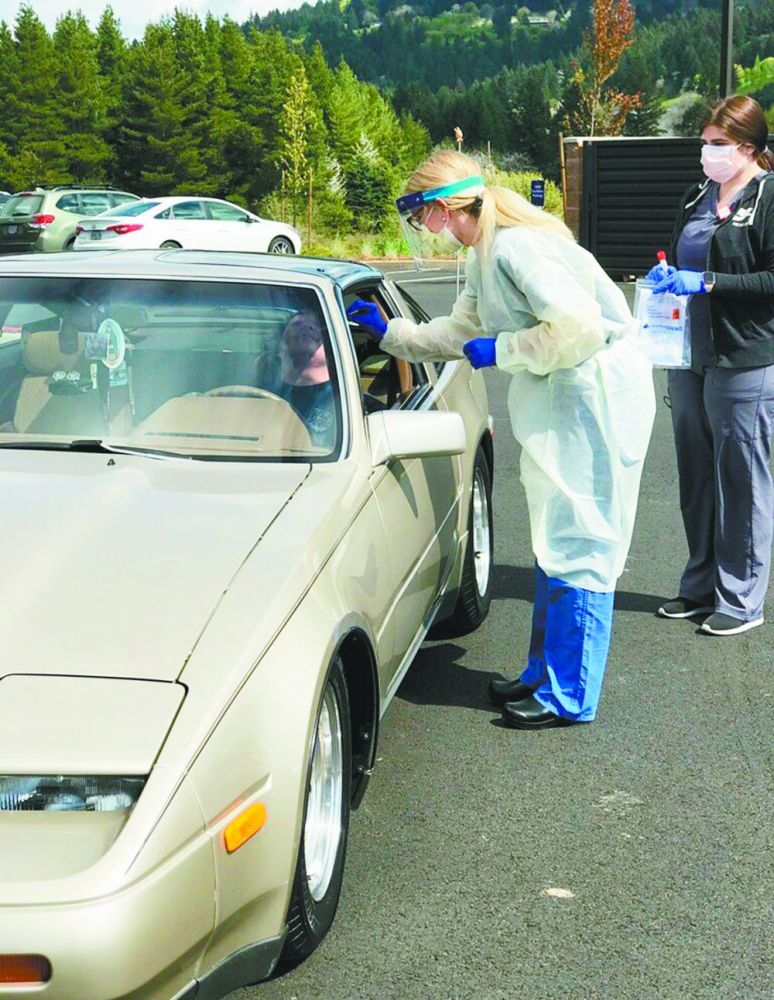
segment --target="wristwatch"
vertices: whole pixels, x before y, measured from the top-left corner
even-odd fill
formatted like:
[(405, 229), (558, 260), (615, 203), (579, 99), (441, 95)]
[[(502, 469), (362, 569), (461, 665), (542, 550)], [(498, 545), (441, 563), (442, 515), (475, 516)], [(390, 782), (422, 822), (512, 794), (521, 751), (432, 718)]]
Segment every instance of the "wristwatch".
[(715, 272), (709, 271), (704, 271), (702, 275), (702, 281), (704, 285), (704, 288), (707, 293), (712, 292), (714, 286), (716, 281), (716, 277)]

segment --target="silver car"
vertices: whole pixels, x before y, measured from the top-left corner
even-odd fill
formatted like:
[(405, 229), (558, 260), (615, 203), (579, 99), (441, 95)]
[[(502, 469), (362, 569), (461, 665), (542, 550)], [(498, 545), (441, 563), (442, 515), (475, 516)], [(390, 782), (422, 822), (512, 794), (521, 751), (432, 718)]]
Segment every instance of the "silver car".
[(217, 997), (270, 975), (278, 961), (297, 961), (315, 949), (333, 922), (342, 882), (350, 812), (359, 805), (375, 762), (379, 722), (431, 626), (442, 622), (447, 635), (470, 631), (485, 619), (490, 600), (492, 441), (484, 382), (465, 362), (411, 365), (383, 354), (365, 330), (347, 322), (346, 306), (354, 297), (371, 299), (387, 316), (422, 312), (397, 286), (370, 267), (330, 260), (185, 251), (49, 255), (0, 261), (0, 555), (3, 571), (0, 620), (0, 993), (42, 992), (50, 1000), (188, 1000)]

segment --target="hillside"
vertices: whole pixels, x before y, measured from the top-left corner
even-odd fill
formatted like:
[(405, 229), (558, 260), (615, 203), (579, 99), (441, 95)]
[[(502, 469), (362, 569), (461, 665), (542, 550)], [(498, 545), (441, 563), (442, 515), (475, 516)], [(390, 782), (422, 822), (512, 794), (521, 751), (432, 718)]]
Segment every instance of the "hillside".
[[(409, 3), (392, 0), (324, 0), (314, 5), (306, 4), (297, 10), (253, 18), (249, 23), (263, 30), (277, 28), (287, 37), (309, 49), (318, 40), (330, 66), (344, 59), (359, 77), (388, 89), (401, 84), (424, 85), (434, 91), (445, 85), (468, 84), (498, 75), (501, 70), (547, 62), (566, 63), (576, 51), (589, 24), (591, 5), (588, 0), (568, 0), (564, 3), (553, 0), (528, 0), (529, 5), (518, 6), (513, 2), (453, 3), (448, 0), (425, 0)], [(712, 12), (717, 16), (721, 0), (641, 0), (636, 5), (639, 26), (643, 28), (703, 12)], [(758, 5), (760, 0), (738, 0), (737, 7)]]

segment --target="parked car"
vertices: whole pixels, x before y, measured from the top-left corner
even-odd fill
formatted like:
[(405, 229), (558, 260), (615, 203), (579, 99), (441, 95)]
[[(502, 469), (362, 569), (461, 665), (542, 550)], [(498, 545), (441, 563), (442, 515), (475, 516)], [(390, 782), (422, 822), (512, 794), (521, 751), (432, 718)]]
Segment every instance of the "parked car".
[(0, 191), (0, 210), (4, 204), (10, 199), (11, 195), (9, 192), (4, 191)]
[(359, 806), (375, 761), (379, 722), (433, 622), (452, 635), (470, 631), (485, 619), (490, 601), (492, 441), (484, 381), (467, 363), (411, 364), (388, 356), (344, 311), (356, 297), (375, 301), (386, 316), (424, 314), (400, 288), (371, 267), (322, 259), (158, 250), (107, 255), (82, 253), (0, 261), (0, 559), (4, 568), (0, 613), (0, 944), (4, 985), (44, 986), (47, 1000), (214, 998), (270, 975), (278, 959), (302, 959), (317, 946), (333, 922), (342, 881), (350, 810)]
[(152, 249), (156, 248), (218, 250), (230, 250), (284, 254), (300, 253), (301, 241), (299, 231), (286, 224), (263, 219), (236, 205), (216, 198), (160, 197), (141, 201), (119, 212), (107, 212), (79, 224), (74, 249)]
[(75, 241), (77, 224), (85, 216), (91, 216), (139, 200), (137, 195), (107, 187), (62, 185), (49, 188), (39, 187), (12, 195), (0, 208), (0, 254), (71, 249)]

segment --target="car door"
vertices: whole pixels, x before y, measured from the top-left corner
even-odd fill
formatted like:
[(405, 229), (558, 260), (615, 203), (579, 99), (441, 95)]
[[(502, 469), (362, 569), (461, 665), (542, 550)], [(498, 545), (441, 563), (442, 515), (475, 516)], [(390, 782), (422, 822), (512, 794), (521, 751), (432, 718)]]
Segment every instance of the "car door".
[(216, 249), (213, 223), (208, 217), (202, 201), (198, 200), (175, 203), (171, 208), (171, 219), (170, 234), (168, 238), (180, 243), (184, 248), (201, 249)]
[[(381, 678), (383, 692), (392, 693), (401, 679), (408, 655), (422, 638), (431, 612), (451, 570), (458, 545), (459, 466), (454, 456), (437, 458), (397, 460), (373, 470), (371, 484), (391, 543), (384, 557), (390, 564), (394, 589), (389, 626), (394, 638), (392, 655), (384, 665), (385, 676)], [(366, 332), (350, 324), (360, 375), (364, 409), (369, 412), (379, 409), (425, 410), (437, 408), (431, 376), (426, 365), (411, 365), (384, 353)], [(387, 317), (399, 314), (398, 306), (380, 281), (347, 289), (344, 294), (345, 306), (356, 297), (376, 301)]]
[(213, 247), (222, 250), (248, 250), (255, 249), (251, 235), (252, 217), (245, 211), (233, 205), (224, 202), (212, 200), (204, 202), (211, 221)]

